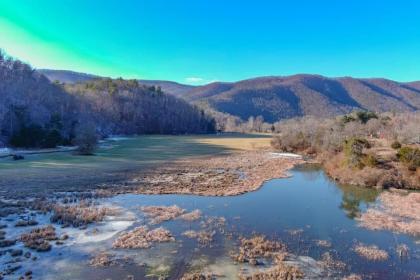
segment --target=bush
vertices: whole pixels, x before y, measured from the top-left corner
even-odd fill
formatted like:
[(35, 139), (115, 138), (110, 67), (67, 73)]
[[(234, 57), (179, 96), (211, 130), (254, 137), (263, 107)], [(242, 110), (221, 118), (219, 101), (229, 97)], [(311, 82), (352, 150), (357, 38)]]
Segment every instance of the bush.
[(78, 146), (77, 152), (81, 155), (93, 155), (96, 148), (98, 139), (96, 133), (96, 129), (93, 123), (88, 123), (86, 124), (80, 125), (76, 130), (76, 136), (74, 140), (74, 144)]
[(356, 113), (358, 119), (361, 123), (365, 124), (371, 119), (378, 119), (378, 117), (376, 113), (367, 111), (360, 111)]
[(400, 149), (401, 147), (401, 143), (397, 141), (395, 141), (391, 144), (391, 148), (396, 149)]
[(378, 164), (379, 163), (377, 159), (374, 155), (370, 154), (363, 156), (362, 162), (364, 166), (372, 167), (376, 167)]
[(409, 166), (410, 170), (414, 170), (420, 166), (420, 149), (406, 146), (407, 147), (404, 147), (400, 148), (397, 154), (397, 158), (402, 162)]
[(364, 160), (366, 156), (362, 153), (364, 148), (369, 148), (370, 146), (369, 142), (365, 139), (359, 138), (353, 138), (345, 141), (343, 148), (345, 156), (346, 156), (347, 164), (352, 167), (356, 167), (362, 169), (365, 165)]

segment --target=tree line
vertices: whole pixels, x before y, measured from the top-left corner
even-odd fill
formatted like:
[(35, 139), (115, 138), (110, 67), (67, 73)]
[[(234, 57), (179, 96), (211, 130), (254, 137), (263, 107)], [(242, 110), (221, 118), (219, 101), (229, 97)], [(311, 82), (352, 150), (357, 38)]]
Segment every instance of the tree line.
[(11, 145), (17, 147), (34, 148), (32, 147), (47, 148), (72, 144), (77, 137), (77, 131), (86, 131), (86, 126), (94, 129), (97, 136), (102, 137), (113, 134), (148, 134), (152, 133), (165, 134), (206, 133), (215, 132), (215, 120), (201, 109), (173, 96), (166, 94), (158, 87), (152, 87), (143, 85), (136, 80), (110, 79), (100, 79), (72, 85), (51, 82), (44, 76), (28, 65), (1, 52), (0, 53), (0, 146)]

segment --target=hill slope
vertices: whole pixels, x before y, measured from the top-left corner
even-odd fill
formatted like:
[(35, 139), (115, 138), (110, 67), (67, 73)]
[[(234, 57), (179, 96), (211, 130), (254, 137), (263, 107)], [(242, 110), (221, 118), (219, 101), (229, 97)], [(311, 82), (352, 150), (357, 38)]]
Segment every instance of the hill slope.
[(215, 83), (204, 86), (198, 87), (184, 94), (184, 98), (191, 101), (205, 103), (215, 110), (237, 116), (245, 120), (251, 116), (263, 116), (266, 121), (273, 122), (286, 118), (307, 115), (313, 115), (323, 117), (344, 114), (354, 110), (367, 110), (380, 112), (389, 111), (403, 112), (408, 111), (414, 111), (420, 109), (420, 92), (418, 83), (401, 83), (384, 79), (357, 79), (348, 77), (342, 78), (328, 78), (316, 75), (297, 75), (286, 77), (264, 77), (246, 80), (234, 83)]
[[(164, 92), (183, 98), (190, 102), (200, 104), (206, 108), (236, 116), (244, 120), (252, 116), (263, 116), (266, 121), (273, 122), (283, 119), (307, 115), (326, 117), (347, 113), (353, 110), (369, 110), (379, 112), (390, 111), (403, 112), (420, 110), (420, 82), (402, 83), (385, 79), (358, 79), (349, 77), (337, 78), (329, 78), (318, 75), (295, 75), (286, 77), (276, 76), (255, 78), (232, 83), (218, 82), (202, 86), (192, 86), (166, 81), (154, 81), (142, 80), (141, 82), (150, 86), (160, 86)], [(76, 80), (74, 71), (62, 76), (55, 74), (56, 70), (50, 70), (44, 73), (52, 80), (58, 78), (62, 81)], [(97, 76), (75, 73), (79, 75), (78, 80)]]
[(53, 83), (42, 74), (20, 61), (6, 56), (0, 52), (0, 147), (8, 144), (27, 147), (48, 147), (71, 142), (78, 126), (88, 123), (93, 123), (97, 133), (102, 135), (121, 134), (162, 133), (168, 134), (179, 133), (202, 133), (214, 131), (214, 121), (200, 109), (184, 100), (162, 92), (159, 88), (148, 86), (140, 83), (136, 80), (110, 79), (95, 79), (91, 81), (92, 75), (82, 75), (72, 72), (58, 72), (55, 76), (62, 79), (64, 74), (67, 81), (73, 82), (65, 85)]
[[(42, 69), (37, 70), (44, 75), (52, 82), (58, 81), (63, 83), (70, 84), (91, 81), (91, 80), (105, 78), (97, 75), (83, 73), (66, 70), (58, 70)], [(185, 93), (195, 88), (194, 86), (182, 84), (175, 82), (170, 81), (152, 80), (137, 80), (142, 84), (149, 86), (159, 87), (166, 93), (171, 94), (177, 96), (181, 96)]]

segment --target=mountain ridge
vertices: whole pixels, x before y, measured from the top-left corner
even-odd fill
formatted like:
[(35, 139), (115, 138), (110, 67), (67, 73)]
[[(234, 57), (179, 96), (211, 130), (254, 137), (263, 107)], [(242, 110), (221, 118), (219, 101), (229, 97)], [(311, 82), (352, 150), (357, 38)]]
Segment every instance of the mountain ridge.
[[(190, 102), (204, 105), (217, 111), (239, 117), (243, 120), (260, 115), (268, 122), (274, 122), (284, 119), (308, 115), (312, 115), (320, 117), (329, 117), (348, 113), (354, 110), (366, 110), (379, 112), (392, 111), (399, 112), (416, 111), (420, 109), (420, 81), (406, 82), (399, 82), (383, 78), (355, 78), (347, 76), (331, 78), (314, 74), (298, 74), (289, 76), (269, 76), (257, 77), (234, 82), (216, 82), (200, 86), (191, 86), (169, 81), (138, 80), (147, 85), (161, 86), (163, 91), (181, 97)], [(81, 78), (87, 78), (82, 72)]]

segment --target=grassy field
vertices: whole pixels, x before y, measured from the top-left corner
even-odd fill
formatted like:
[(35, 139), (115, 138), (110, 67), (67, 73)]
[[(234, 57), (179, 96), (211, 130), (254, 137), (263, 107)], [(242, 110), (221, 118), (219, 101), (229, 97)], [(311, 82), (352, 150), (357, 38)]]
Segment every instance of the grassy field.
[(254, 135), (226, 134), (222, 135), (169, 136), (151, 135), (128, 138), (117, 141), (107, 141), (97, 152), (95, 156), (80, 156), (74, 155), (70, 152), (30, 155), (25, 156), (25, 160), (14, 161), (9, 158), (0, 159), (0, 188), (0, 193), (7, 194), (8, 191), (28, 190), (32, 188), (41, 188), (47, 190), (58, 187), (62, 187), (78, 189), (80, 186), (120, 180), (127, 177), (131, 173), (175, 160), (187, 157), (228, 153), (240, 150), (269, 148), (271, 136), (267, 135)]

